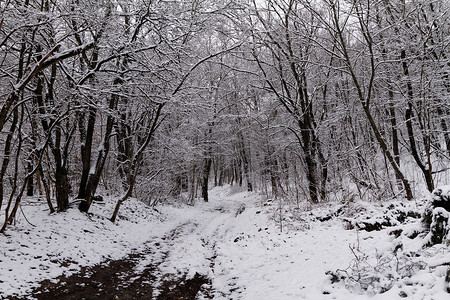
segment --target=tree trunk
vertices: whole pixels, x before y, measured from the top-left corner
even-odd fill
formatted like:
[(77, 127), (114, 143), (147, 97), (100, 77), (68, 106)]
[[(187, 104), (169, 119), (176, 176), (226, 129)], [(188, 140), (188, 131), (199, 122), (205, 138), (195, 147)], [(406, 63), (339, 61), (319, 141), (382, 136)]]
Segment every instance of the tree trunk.
[(193, 204), (195, 199), (196, 189), (196, 166), (194, 165), (193, 164), (191, 176), (189, 176), (190, 180), (189, 195), (188, 203), (191, 204)]
[(320, 203), (319, 192), (319, 183), (317, 171), (318, 166), (315, 157), (315, 150), (313, 149), (313, 145), (311, 145), (311, 136), (309, 130), (302, 130), (301, 134), (302, 138), (304, 155), (306, 166), (306, 173), (308, 182), (308, 186), (310, 197), (311, 203)]
[(10, 161), (11, 151), (12, 141), (16, 128), (18, 121), (18, 110), (16, 109), (14, 110), (13, 111), (13, 119), (5, 142), (3, 155), (4, 154), (2, 165), (0, 172), (0, 210), (2, 207), (4, 192), (4, 177), (6, 173)]
[(212, 161), (210, 157), (206, 157), (204, 160), (204, 164), (202, 172), (202, 183), (201, 187), (202, 193), (202, 197), (205, 202), (207, 202), (209, 201), (208, 196), (208, 188), (209, 176), (212, 163)]
[(239, 130), (238, 136), (240, 152), (241, 159), (242, 159), (244, 175), (247, 182), (247, 189), (248, 193), (253, 191), (253, 187), (252, 182), (250, 177), (249, 156), (246, 149), (243, 135)]
[(89, 106), (88, 111), (88, 116), (87, 129), (84, 124), (85, 120), (85, 113), (83, 112), (79, 114), (78, 119), (78, 125), (80, 136), (81, 147), (81, 152), (82, 170), (81, 177), (79, 185), (79, 189), (77, 199), (85, 199), (88, 179), (91, 166), (92, 147), (93, 141), (93, 136), (95, 128), (96, 112), (96, 108)]
[[(9, 212), (11, 207), (14, 196), (16, 193), (18, 183), (19, 163), (20, 154), (22, 149), (22, 141), (23, 143), (22, 134), (22, 129), (24, 109), (22, 103), (22, 110), (20, 120), (18, 118), (18, 129), (17, 127), (18, 143), (16, 153), (14, 161), (14, 172), (12, 186), (12, 190), (9, 197), (7, 206), (4, 213), (5, 219), (4, 223), (1, 229), (0, 228), (0, 233), (3, 233), (7, 226), (8, 222), (11, 224), (11, 220), (14, 219), (16, 211), (24, 189), (26, 185), (26, 177), (19, 194), (17, 195), (15, 204), (10, 215)], [(14, 114), (17, 114), (17, 119), (19, 114), (17, 106), (13, 111)]]
[(55, 181), (57, 209), (59, 212), (67, 210), (69, 206), (69, 198), (70, 186), (68, 178), (68, 173), (66, 168), (58, 162), (56, 162)]
[(126, 193), (121, 199), (120, 198), (116, 204), (114, 211), (110, 220), (110, 221), (114, 223), (117, 218), (120, 207), (124, 201), (125, 202), (131, 195), (135, 184), (136, 179), (136, 175), (134, 175), (130, 180), (130, 184)]
[[(428, 190), (431, 193), (434, 189), (434, 184), (432, 176), (432, 166), (430, 163), (426, 166), (422, 161), (417, 149), (412, 122), (413, 114), (413, 93), (411, 79), (410, 81), (408, 66), (406, 62), (406, 52), (403, 48), (401, 51), (402, 66), (403, 68), (403, 74), (407, 79), (407, 84), (408, 105), (405, 112), (405, 116), (408, 136), (412, 155), (414, 159), (424, 175)], [(424, 146), (427, 150), (428, 145), (424, 144)], [(427, 154), (430, 152), (426, 150)]]
[(440, 118), (440, 124), (444, 137), (445, 144), (447, 153), (447, 155), (450, 155), (450, 131), (448, 128), (446, 121), (444, 117), (448, 115), (444, 113), (441, 107), (442, 106), (438, 106), (437, 111), (438, 115)]
[(44, 191), (46, 199), (47, 204), (51, 213), (55, 212), (55, 210), (51, 201), (50, 188), (48, 183), (46, 179), (45, 180), (45, 175), (43, 171), (42, 164), (39, 164), (37, 172), (37, 178), (40, 178), (44, 187)]
[[(394, 101), (394, 96), (393, 91), (391, 86), (389, 85), (389, 89), (388, 93), (389, 97), (389, 117), (391, 125), (392, 143), (392, 148), (394, 159), (397, 165), (400, 167), (400, 151), (398, 134), (397, 125), (397, 121), (395, 109), (393, 101)], [(399, 178), (395, 173), (397, 183), (401, 185), (401, 178)]]
[(214, 176), (214, 187), (217, 187), (218, 185), (219, 168), (219, 164), (221, 163), (218, 157), (216, 157), (213, 162), (212, 165), (213, 172)]
[(371, 127), (375, 135), (377, 141), (384, 154), (387, 158), (391, 166), (393, 167), (396, 177), (400, 179), (402, 183), (405, 190), (407, 200), (412, 200), (413, 196), (411, 188), (409, 182), (401, 171), (390, 151), (389, 151), (385, 141), (381, 135), (371, 114), (369, 108), (365, 105), (363, 105), (364, 111)]
[[(27, 196), (33, 196), (34, 194), (34, 185), (33, 176), (30, 176), (27, 181)], [(33, 169), (32, 165), (29, 161), (27, 164), (27, 169), (28, 173), (31, 173)]]
[(161, 113), (165, 103), (158, 104), (156, 109), (153, 113), (152, 120), (150, 124), (147, 128), (143, 128), (145, 133), (145, 136), (139, 139), (140, 142), (138, 146), (138, 149), (132, 158), (130, 156), (130, 159), (132, 162), (130, 167), (128, 176), (129, 178), (129, 184), (128, 189), (126, 193), (117, 203), (114, 211), (112, 216), (110, 220), (113, 222), (116, 220), (120, 207), (124, 201), (126, 201), (132, 194), (142, 161), (143, 153), (148, 146), (153, 137), (154, 134), (160, 123), (159, 120)]
[(223, 164), (221, 164), (219, 168), (219, 173), (218, 186), (223, 186), (223, 184), (225, 177), (225, 172)]
[[(83, 212), (88, 212), (99, 183), (101, 175), (103, 171), (105, 163), (109, 153), (110, 145), (110, 140), (114, 122), (113, 116), (109, 114), (107, 120), (105, 131), (103, 138), (102, 144), (98, 154), (94, 172), (89, 174), (89, 176), (86, 187), (84, 201), (80, 202), (79, 206), (79, 210)], [(117, 96), (113, 95), (110, 99), (109, 104), (109, 109), (114, 112), (117, 108)]]

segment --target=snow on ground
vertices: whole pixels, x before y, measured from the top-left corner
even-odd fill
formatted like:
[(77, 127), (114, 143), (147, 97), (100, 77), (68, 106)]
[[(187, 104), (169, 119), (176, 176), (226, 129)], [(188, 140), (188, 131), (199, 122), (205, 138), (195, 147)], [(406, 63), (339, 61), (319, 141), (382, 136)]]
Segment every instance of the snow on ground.
[[(83, 266), (90, 266), (110, 260), (119, 259), (133, 250), (137, 251), (148, 240), (155, 236), (163, 235), (180, 221), (170, 218), (169, 214), (160, 214), (151, 209), (145, 208), (143, 204), (135, 200), (130, 200), (123, 205), (120, 215), (122, 219), (115, 224), (111, 223), (108, 219), (111, 215), (114, 203), (113, 199), (108, 199), (105, 207), (97, 203), (93, 204), (89, 216), (80, 212), (74, 208), (62, 213), (50, 214), (44, 200), (26, 199), (22, 205), (23, 213), (18, 214), (16, 225), (8, 227), (4, 235), (0, 234), (0, 243), (2, 247), (0, 253), (0, 297), (13, 294), (26, 295), (40, 280), (55, 278), (63, 274), (67, 276), (77, 271)], [(36, 227), (34, 227), (25, 220), (24, 215), (30, 223)], [(0, 214), (1, 219), (5, 218)]]
[[(0, 235), (0, 242), (3, 246), (0, 256), (0, 290), (3, 295), (25, 294), (41, 280), (75, 272), (82, 266), (98, 264), (110, 259), (118, 259), (133, 251), (139, 252), (149, 241), (158, 248), (160, 258), (158, 268), (159, 285), (166, 278), (175, 278), (185, 275), (189, 278), (197, 273), (208, 276), (212, 282), (209, 288), (215, 299), (346, 299), (400, 299), (402, 295), (412, 299), (449, 299), (444, 287), (445, 267), (432, 267), (449, 261), (448, 246), (438, 245), (422, 251), (422, 238), (410, 239), (402, 235), (398, 238), (387, 233), (398, 227), (369, 232), (345, 229), (345, 224), (339, 216), (323, 222), (317, 221), (317, 217), (328, 210), (321, 206), (309, 212), (299, 212), (294, 219), (288, 214), (280, 216), (285, 219), (283, 227), (278, 220), (277, 202), (262, 202), (260, 195), (241, 192), (229, 187), (212, 189), (209, 203), (198, 202), (195, 206), (169, 207), (158, 207), (158, 212), (135, 200), (127, 201), (121, 211), (121, 219), (114, 225), (108, 220), (114, 203), (110, 199), (105, 206), (95, 204), (89, 217), (75, 209), (62, 213), (49, 215), (44, 204), (31, 201), (23, 206), (24, 214), (35, 227), (30, 226), (20, 215), (16, 226), (11, 226), (6, 235)], [(332, 284), (326, 272), (341, 269), (350, 273), (357, 269), (364, 276), (381, 282), (364, 289), (345, 280)], [(147, 254), (136, 268), (136, 272), (155, 262), (153, 254)], [(399, 225), (405, 232), (417, 230), (418, 222), (412, 222), (405, 225)], [(411, 276), (398, 276), (401, 272), (392, 268), (414, 269)], [(392, 286), (388, 292), (373, 295), (382, 284)], [(408, 251), (421, 256), (406, 259)], [(402, 249), (395, 252), (395, 247), (401, 245)], [(415, 270), (418, 265), (424, 268)]]

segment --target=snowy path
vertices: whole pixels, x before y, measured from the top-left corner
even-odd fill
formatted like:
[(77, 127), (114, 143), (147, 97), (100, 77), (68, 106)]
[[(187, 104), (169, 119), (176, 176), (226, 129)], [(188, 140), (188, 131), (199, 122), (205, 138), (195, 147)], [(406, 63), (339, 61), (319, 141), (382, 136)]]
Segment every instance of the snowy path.
[[(243, 193), (230, 196), (223, 190), (218, 189), (213, 192), (210, 203), (200, 204), (190, 210), (190, 220), (181, 226), (181, 232), (173, 239), (167, 242), (161, 241), (161, 251), (169, 254), (159, 266), (160, 273), (167, 277), (186, 274), (191, 278), (196, 273), (205, 275), (212, 280), (212, 289), (215, 299), (324, 299), (324, 293), (332, 292), (325, 289), (326, 271), (346, 267), (351, 258), (349, 243), (356, 243), (356, 234), (352, 231), (344, 231), (339, 226), (316, 224), (314, 228), (302, 231), (294, 231), (282, 233), (273, 221), (268, 219), (268, 215), (261, 212), (261, 205), (256, 196), (242, 199), (248, 194)], [(241, 207), (244, 199), (245, 209), (240, 215), (236, 213)]]
[[(197, 295), (197, 299), (206, 299), (208, 295), (218, 299), (253, 300), (340, 299), (344, 300), (357, 299), (385, 300), (400, 299), (399, 291), (404, 290), (415, 299), (447, 299), (447, 295), (436, 281), (433, 274), (425, 272), (416, 279), (419, 288), (398, 285), (389, 292), (372, 296), (352, 293), (341, 285), (331, 285), (327, 271), (347, 268), (354, 257), (350, 247), (361, 249), (361, 253), (374, 257), (392, 247), (392, 239), (385, 230), (369, 232), (344, 229), (341, 221), (337, 219), (326, 222), (319, 222), (314, 217), (294, 221), (290, 225), (296, 225), (296, 229), (286, 225), (282, 233), (276, 222), (271, 218), (276, 209), (264, 207), (258, 196), (245, 193), (229, 194), (227, 189), (213, 189), (209, 203), (199, 203), (185, 212), (190, 216), (175, 239), (161, 244), (167, 256), (157, 269), (164, 278), (176, 277), (186, 273), (191, 278), (197, 273), (207, 276), (211, 280), (206, 296)], [(245, 210), (238, 214), (242, 204), (245, 204)]]
[(209, 275), (213, 280), (213, 288), (216, 292), (216, 298), (231, 299), (323, 299), (323, 286), (326, 279), (325, 271), (346, 267), (351, 258), (348, 244), (356, 242), (356, 234), (351, 231), (344, 231), (339, 227), (329, 227), (319, 223), (308, 230), (282, 233), (273, 221), (268, 219), (268, 215), (261, 212), (261, 206), (257, 204), (254, 198), (249, 198), (244, 212), (236, 216), (237, 208), (239, 204), (238, 199), (242, 202), (242, 195), (226, 198), (218, 194), (212, 197), (211, 205), (225, 205), (227, 212), (222, 212), (220, 217), (212, 217), (213, 222), (207, 221), (202, 227), (207, 229), (202, 231), (209, 234), (210, 244), (214, 244), (216, 257), (214, 267)]
[[(212, 189), (209, 203), (198, 202), (195, 206), (178, 208), (167, 206), (160, 207), (160, 212), (144, 209), (142, 203), (134, 200), (127, 203), (117, 224), (110, 223), (102, 214), (109, 215), (108, 208), (98, 207), (89, 218), (74, 209), (62, 214), (50, 215), (37, 206), (24, 206), (25, 212), (36, 227), (32, 227), (21, 221), (16, 228), (0, 238), (4, 248), (0, 255), (0, 300), (14, 294), (19, 297), (9, 299), (30, 299), (33, 290), (38, 299), (82, 299), (104, 299), (116, 294), (121, 299), (233, 299), (237, 300), (356, 299), (369, 299), (374, 300), (397, 299), (400, 290), (406, 291), (416, 299), (441, 299), (436, 295), (443, 295), (443, 288), (435, 283), (434, 274), (423, 272), (412, 287), (399, 286), (386, 293), (371, 297), (350, 292), (341, 284), (331, 286), (326, 271), (346, 268), (354, 257), (348, 246), (358, 244), (362, 251), (373, 256), (384, 248), (392, 246), (392, 238), (388, 236), (386, 231), (358, 233), (354, 230), (344, 230), (342, 222), (337, 219), (320, 223), (316, 217), (303, 212), (300, 219), (286, 220), (282, 233), (279, 225), (273, 218), (279, 219), (275, 203), (262, 203), (259, 195), (246, 193), (231, 193), (228, 187)], [(37, 295), (35, 289), (47, 278), (40, 290), (41, 294)], [(415, 288), (422, 282), (427, 284), (422, 290)]]

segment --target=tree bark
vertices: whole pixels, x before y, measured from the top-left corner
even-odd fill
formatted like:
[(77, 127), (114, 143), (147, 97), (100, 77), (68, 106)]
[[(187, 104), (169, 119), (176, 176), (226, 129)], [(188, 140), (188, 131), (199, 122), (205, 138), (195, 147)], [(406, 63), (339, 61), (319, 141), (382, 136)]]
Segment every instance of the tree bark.
[[(98, 154), (94, 171), (90, 173), (87, 182), (84, 201), (80, 202), (79, 206), (79, 210), (83, 212), (88, 212), (92, 203), (93, 198), (97, 189), (105, 164), (107, 158), (109, 153), (111, 133), (112, 133), (114, 122), (113, 116), (110, 114), (108, 114), (106, 126), (101, 147)], [(114, 95), (110, 97), (109, 106), (110, 111), (116, 111), (117, 107), (117, 101), (118, 97)]]
[(0, 210), (2, 207), (4, 192), (4, 177), (6, 173), (10, 161), (11, 153), (12, 141), (16, 128), (18, 121), (18, 112), (16, 108), (13, 112), (13, 117), (5, 143), (4, 150), (3, 155), (4, 153), (4, 157), (2, 162), (2, 166), (0, 172)]
[(244, 174), (247, 184), (247, 189), (248, 193), (253, 191), (253, 187), (252, 182), (250, 176), (249, 156), (246, 149), (245, 144), (244, 138), (242, 132), (238, 131), (238, 143), (240, 150), (240, 154), (242, 161)]
[[(400, 58), (401, 56), (403, 70), (403, 74), (407, 79), (406, 86), (407, 84), (408, 105), (405, 112), (405, 116), (408, 136), (410, 145), (411, 152), (414, 159), (424, 175), (428, 191), (431, 192), (434, 190), (434, 184), (432, 176), (432, 166), (430, 163), (426, 165), (423, 163), (418, 151), (416, 143), (415, 138), (412, 120), (413, 116), (413, 92), (411, 80), (410, 81), (408, 66), (406, 60), (406, 51), (402, 48)], [(428, 156), (430, 150), (426, 149), (430, 147), (426, 144), (424, 144)]]
[(405, 190), (407, 200), (412, 200), (413, 196), (411, 188), (409, 182), (400, 169), (391, 153), (388, 148), (386, 143), (383, 138), (370, 112), (369, 107), (364, 106), (364, 111), (371, 127), (374, 133), (380, 147), (387, 158), (391, 166), (393, 167), (396, 177), (400, 179), (402, 183)]
[(204, 158), (204, 163), (202, 173), (202, 183), (201, 187), (202, 193), (202, 197), (205, 202), (207, 202), (209, 201), (208, 194), (208, 188), (210, 169), (211, 171), (212, 160), (210, 157), (206, 156), (205, 160)]
[[(33, 176), (30, 176), (27, 181), (27, 196), (33, 196), (34, 194), (34, 185)], [(30, 172), (33, 170), (32, 165), (29, 161), (27, 164), (27, 169), (28, 173), (32, 173)]]
[(126, 193), (117, 203), (114, 211), (112, 216), (110, 220), (113, 222), (116, 220), (120, 207), (124, 201), (126, 201), (132, 194), (136, 180), (142, 161), (143, 155), (145, 150), (148, 146), (154, 135), (154, 134), (160, 123), (160, 119), (162, 110), (165, 104), (160, 102), (155, 110), (152, 120), (150, 125), (145, 128), (145, 136), (141, 139), (137, 139), (141, 141), (137, 150), (132, 158), (130, 158), (132, 162), (130, 167), (128, 176), (129, 178), (129, 184), (128, 189)]
[(89, 105), (88, 110), (88, 116), (87, 129), (84, 124), (85, 120), (85, 113), (81, 112), (78, 117), (78, 125), (80, 136), (81, 147), (81, 152), (82, 170), (81, 177), (79, 185), (79, 189), (77, 199), (85, 199), (86, 195), (87, 183), (91, 166), (92, 147), (93, 141), (93, 136), (95, 128), (96, 112), (95, 108)]

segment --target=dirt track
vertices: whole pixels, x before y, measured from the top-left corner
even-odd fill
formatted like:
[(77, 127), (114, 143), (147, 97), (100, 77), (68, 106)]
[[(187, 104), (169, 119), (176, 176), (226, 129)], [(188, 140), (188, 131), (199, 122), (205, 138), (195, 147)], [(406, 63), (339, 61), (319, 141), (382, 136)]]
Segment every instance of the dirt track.
[[(227, 203), (219, 202), (200, 208), (189, 218), (179, 223), (163, 236), (157, 236), (143, 244), (140, 250), (130, 248), (130, 254), (122, 259), (107, 261), (91, 267), (83, 267), (76, 273), (67, 277), (62, 275), (54, 280), (45, 280), (29, 294), (25, 296), (7, 298), (12, 300), (36, 299), (40, 300), (89, 299), (112, 299), (116, 300), (131, 299), (177, 300), (188, 299), (212, 299), (216, 292), (226, 299), (230, 293), (238, 289), (235, 282), (231, 282), (229, 291), (217, 291), (212, 288), (212, 278), (207, 277), (215, 274), (217, 256), (216, 241), (221, 240), (237, 216), (236, 209), (242, 205), (234, 201)], [(63, 266), (73, 264), (73, 262), (58, 262)]]
[[(194, 299), (201, 289), (204, 298), (210, 298), (208, 288), (210, 281), (207, 277), (196, 273), (194, 277), (188, 279), (182, 274), (176, 278), (162, 277), (157, 266), (164, 262), (167, 253), (163, 254), (161, 259), (154, 261), (139, 272), (136, 267), (141, 259), (151, 257), (157, 257), (159, 243), (148, 243), (145, 251), (131, 254), (121, 260), (109, 261), (103, 264), (88, 268), (84, 267), (77, 273), (69, 277), (62, 276), (57, 278), (57, 283), (46, 280), (28, 296), (22, 297), (10, 297), (9, 300), (23, 300), (33, 298), (40, 300), (79, 300), (84, 299), (89, 300), (93, 299), (110, 300), (146, 299), (167, 300)], [(188, 224), (184, 224), (172, 230), (163, 240), (170, 241), (176, 239)]]

